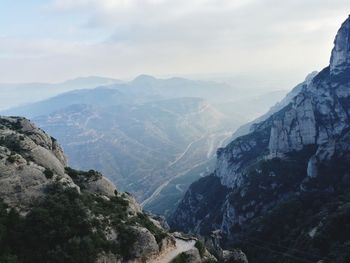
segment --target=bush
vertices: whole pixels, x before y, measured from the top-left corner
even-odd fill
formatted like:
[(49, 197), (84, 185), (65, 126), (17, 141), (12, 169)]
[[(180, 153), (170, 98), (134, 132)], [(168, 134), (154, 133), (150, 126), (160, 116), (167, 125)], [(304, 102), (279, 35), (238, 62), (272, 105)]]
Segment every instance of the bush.
[(51, 179), (52, 178), (54, 174), (53, 171), (47, 168), (44, 170), (44, 174), (47, 179)]
[(188, 254), (182, 253), (180, 254), (171, 261), (171, 263), (187, 263), (189, 259), (189, 256), (187, 255)]
[(203, 243), (199, 240), (197, 240), (195, 244), (195, 246), (198, 250), (201, 257), (203, 257), (206, 250), (206, 249)]
[[(30, 263), (34, 262), (67, 263), (95, 263), (98, 254), (104, 251), (113, 253), (121, 256), (125, 259), (129, 256), (131, 247), (136, 240), (135, 234), (133, 234), (132, 229), (126, 221), (128, 202), (118, 197), (114, 197), (109, 201), (97, 196), (87, 193), (80, 194), (74, 189), (64, 189), (58, 183), (47, 188), (46, 196), (44, 200), (34, 203), (30, 212), (24, 217), (20, 216), (17, 212), (9, 209), (4, 203), (0, 202), (0, 263)], [(105, 236), (106, 225), (110, 225), (110, 219), (118, 232), (118, 242), (107, 240)]]
[(11, 155), (7, 157), (7, 161), (11, 163), (14, 163), (16, 161), (16, 157), (13, 155)]
[(154, 235), (157, 242), (158, 243), (160, 243), (162, 239), (164, 239), (167, 235), (164, 231), (156, 226), (145, 214), (141, 213), (139, 213), (136, 217), (132, 218), (129, 222), (132, 224), (134, 224), (136, 223), (146, 228)]

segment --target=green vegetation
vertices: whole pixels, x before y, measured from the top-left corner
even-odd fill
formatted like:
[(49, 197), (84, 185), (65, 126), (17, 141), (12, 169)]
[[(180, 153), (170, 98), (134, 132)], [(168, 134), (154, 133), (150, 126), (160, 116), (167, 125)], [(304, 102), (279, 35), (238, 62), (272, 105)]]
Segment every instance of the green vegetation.
[[(86, 193), (79, 194), (75, 189), (64, 189), (58, 184), (47, 189), (46, 198), (40, 202), (36, 202), (26, 217), (22, 217), (14, 210), (9, 208), (4, 204), (0, 202), (0, 263), (22, 263), (43, 262), (58, 263), (95, 262), (97, 256), (100, 252), (109, 251), (126, 259), (130, 256), (130, 249), (136, 240), (135, 234), (131, 226), (132, 222), (127, 221), (127, 213), (128, 201), (116, 196), (109, 201), (97, 196)], [(118, 241), (107, 241), (104, 232), (108, 224), (114, 226), (118, 234)], [(151, 224), (144, 217), (142, 223), (151, 228)]]
[(103, 177), (102, 176), (99, 172), (98, 172), (94, 170), (85, 171), (77, 170), (74, 169), (66, 166), (65, 171), (72, 179), (76, 179), (80, 177), (83, 177), (84, 179), (93, 180), (97, 180)]
[(199, 240), (197, 240), (195, 244), (195, 246), (198, 250), (201, 257), (203, 257), (205, 253), (206, 249), (203, 243), (204, 242), (202, 242)]
[[(305, 184), (305, 172), (306, 162), (300, 159), (309, 159), (301, 154), (308, 154), (306, 150), (293, 154), (289, 160), (271, 160), (261, 165), (260, 182), (257, 186), (267, 186), (270, 178), (264, 177), (270, 170), (275, 171), (274, 181), (282, 185), (277, 189), (266, 188), (266, 191), (260, 190), (252, 200), (268, 200), (272, 198), (277, 199), (279, 195), (279, 188), (284, 189), (283, 193), (289, 193), (264, 214), (259, 214), (243, 226), (237, 227), (231, 230), (236, 231), (236, 240), (233, 246), (241, 247), (251, 261), (263, 263), (274, 262), (283, 262), (288, 263), (305, 261), (316, 262), (322, 259), (326, 262), (339, 263), (350, 262), (350, 243), (349, 239), (350, 233), (350, 194), (348, 170), (348, 161), (335, 158), (324, 164), (317, 178), (308, 178)], [(239, 200), (237, 196), (230, 201), (235, 202), (242, 201), (241, 206), (244, 205), (245, 196)], [(300, 183), (310, 191), (298, 191)], [(255, 183), (254, 176), (249, 186), (254, 187)]]
[(54, 174), (53, 171), (47, 168), (44, 170), (44, 174), (47, 179), (51, 179), (52, 178)]
[(305, 193), (300, 196), (295, 196), (277, 206), (266, 215), (255, 220), (248, 226), (247, 225), (240, 235), (240, 242), (235, 246), (240, 246), (246, 253), (249, 259), (255, 262), (265, 263), (282, 261), (288, 263), (297, 262), (300, 258), (306, 261), (314, 262), (323, 259), (327, 262), (338, 263), (350, 262), (350, 244), (349, 240), (350, 232), (350, 194), (335, 197), (330, 194), (310, 193)]
[(18, 131), (22, 129), (23, 127), (21, 123), (21, 121), (22, 120), (18, 119), (14, 122), (10, 121), (6, 119), (2, 118), (0, 121), (0, 125), (2, 125), (9, 128), (10, 129)]
[(14, 163), (16, 161), (16, 157), (13, 155), (11, 155), (7, 157), (7, 161), (11, 163)]
[(172, 263), (187, 263), (189, 259), (189, 256), (184, 253), (179, 254), (176, 258), (175, 258), (170, 262)]
[(74, 169), (69, 167), (65, 167), (65, 171), (73, 180), (77, 185), (83, 189), (85, 188), (85, 187), (84, 183), (94, 181), (96, 181), (102, 178), (102, 174), (94, 170), (85, 171), (77, 170)]
[[(103, 234), (101, 226), (89, 219), (87, 212), (87, 207), (81, 202), (84, 201), (76, 191), (71, 189), (64, 190), (58, 186), (53, 186), (49, 191), (48, 195), (42, 202), (34, 204), (33, 208), (26, 217), (20, 216), (16, 211), (12, 209), (8, 211), (7, 207), (1, 203), (0, 212), (0, 262), (73, 262), (94, 262), (99, 252), (112, 249), (114, 244), (106, 240)], [(92, 231), (95, 226), (96, 231)]]
[(167, 236), (166, 232), (165, 232), (156, 226), (154, 224), (146, 215), (142, 213), (137, 213), (139, 214), (135, 217), (131, 218), (131, 219), (129, 222), (132, 224), (137, 224), (146, 228), (154, 235), (157, 242), (158, 243), (164, 238)]

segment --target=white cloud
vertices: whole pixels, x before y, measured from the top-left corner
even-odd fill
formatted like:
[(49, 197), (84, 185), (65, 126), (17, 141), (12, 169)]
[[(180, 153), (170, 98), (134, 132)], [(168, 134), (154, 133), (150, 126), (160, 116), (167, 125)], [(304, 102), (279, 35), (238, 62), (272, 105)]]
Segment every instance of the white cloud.
[[(334, 36), (339, 25), (347, 16), (348, 1), (340, 0), (327, 1), (323, 0), (287, 0), (283, 1), (273, 0), (55, 0), (46, 5), (44, 12), (63, 19), (84, 16), (83, 21), (72, 23), (67, 31), (73, 36), (71, 40), (58, 34), (55, 38), (48, 39), (44, 37), (33, 39), (20, 38), (0, 42), (0, 57), (6, 57), (6, 61), (0, 61), (0, 67), (5, 68), (5, 72), (0, 73), (0, 81), (15, 76), (15, 68), (28, 66), (27, 72), (17, 77), (26, 80), (35, 80), (41, 77), (47, 80), (57, 80), (81, 75), (98, 74), (116, 77), (129, 77), (142, 73), (146, 73), (158, 75), (203, 74), (218, 72), (256, 76), (263, 74), (268, 78), (274, 78), (274, 72), (293, 76), (295, 82), (312, 70), (319, 69), (327, 64)], [(57, 26), (61, 32), (63, 27)]]

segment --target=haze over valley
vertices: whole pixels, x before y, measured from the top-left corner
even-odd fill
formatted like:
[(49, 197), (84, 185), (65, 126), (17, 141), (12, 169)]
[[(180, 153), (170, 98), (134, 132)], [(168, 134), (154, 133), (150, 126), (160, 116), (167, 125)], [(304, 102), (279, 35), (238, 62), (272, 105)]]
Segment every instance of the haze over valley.
[[(212, 172), (217, 148), (225, 145), (231, 138), (233, 131), (243, 124), (266, 112), (272, 105), (284, 96), (285, 91), (268, 92), (264, 94), (247, 94), (242, 90), (224, 83), (209, 81), (198, 81), (179, 78), (158, 79), (144, 74), (131, 81), (88, 89), (76, 90), (61, 94), (45, 100), (6, 110), (2, 114), (24, 116), (31, 119), (40, 127), (59, 140), (64, 148), (71, 166), (77, 169), (96, 169), (104, 174), (123, 190), (134, 194), (145, 208), (152, 212), (169, 216), (173, 211), (190, 184), (197, 179)], [(100, 83), (112, 80), (99, 78)]]
[(0, 10), (0, 263), (349, 263), (350, 259), (350, 19), (348, 1), (207, 0), (44, 0), (22, 1), (2, 1)]

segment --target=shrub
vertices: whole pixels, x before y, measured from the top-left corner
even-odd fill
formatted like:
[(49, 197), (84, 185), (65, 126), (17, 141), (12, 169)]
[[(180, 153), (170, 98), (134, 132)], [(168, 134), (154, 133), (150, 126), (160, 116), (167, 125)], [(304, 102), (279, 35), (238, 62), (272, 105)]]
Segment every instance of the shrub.
[(146, 228), (154, 235), (157, 242), (158, 243), (160, 243), (162, 239), (164, 239), (167, 235), (164, 231), (156, 226), (146, 215), (142, 213), (138, 213), (138, 215), (130, 220), (129, 222), (132, 224), (134, 224), (136, 223)]
[(171, 263), (187, 263), (189, 259), (189, 256), (187, 255), (188, 254), (182, 253), (180, 254), (171, 261)]
[[(75, 189), (68, 188), (64, 189), (60, 184), (48, 186), (44, 200), (33, 203), (33, 207), (26, 217), (22, 217), (14, 210), (9, 211), (7, 206), (0, 201), (0, 263), (30, 263), (34, 262), (67, 263), (95, 263), (98, 254), (104, 251), (113, 253), (122, 256), (125, 260), (130, 254), (130, 249), (137, 239), (130, 226), (126, 221), (127, 215), (126, 210), (128, 202), (118, 197), (113, 197), (110, 202), (98, 196), (83, 192), (79, 194)], [(118, 233), (118, 243), (106, 239), (105, 232), (106, 226), (111, 224), (108, 220), (112, 220)]]
[(203, 257), (206, 250), (206, 249), (203, 243), (199, 240), (197, 240), (195, 244), (195, 246), (198, 250), (201, 257)]
[(47, 179), (51, 179), (52, 178), (54, 174), (52, 170), (47, 168), (44, 170), (44, 174)]
[(7, 157), (7, 161), (11, 163), (14, 163), (16, 161), (16, 157), (13, 155), (11, 155)]

